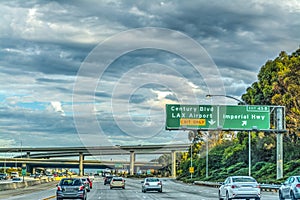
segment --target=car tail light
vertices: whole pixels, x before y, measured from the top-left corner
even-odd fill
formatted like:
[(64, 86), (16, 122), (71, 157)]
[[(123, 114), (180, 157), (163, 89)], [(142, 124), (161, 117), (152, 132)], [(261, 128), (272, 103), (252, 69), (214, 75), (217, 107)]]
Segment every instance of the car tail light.
[(160, 182), (158, 182), (158, 185), (162, 185), (162, 183)]
[(149, 183), (145, 183), (145, 185), (149, 185)]
[(300, 184), (298, 184), (297, 183), (296, 188), (300, 188)]
[(86, 186), (80, 186), (79, 189), (79, 191), (83, 191), (85, 187)]
[(260, 185), (257, 185), (256, 188), (260, 188)]
[(231, 188), (233, 189), (238, 187), (236, 185), (232, 185)]
[(57, 191), (61, 191), (61, 189), (62, 191), (61, 186), (57, 186)]

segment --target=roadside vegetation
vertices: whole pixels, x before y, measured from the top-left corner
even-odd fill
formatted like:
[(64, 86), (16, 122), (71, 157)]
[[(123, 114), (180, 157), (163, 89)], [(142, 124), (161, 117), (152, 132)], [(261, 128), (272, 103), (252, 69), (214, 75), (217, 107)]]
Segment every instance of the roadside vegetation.
[[(281, 52), (277, 58), (268, 61), (262, 66), (258, 75), (258, 80), (251, 85), (242, 96), (241, 99), (249, 105), (276, 105), (285, 106), (286, 112), (286, 124), (287, 132), (283, 133), (283, 153), (284, 151), (283, 159), (284, 168), (283, 170), (284, 178), (280, 180), (276, 180), (276, 133), (256, 132), (251, 132), (251, 161), (252, 165), (251, 170), (251, 175), (261, 183), (280, 183), (290, 175), (300, 175), (300, 49), (289, 55), (285, 52)], [(196, 180), (213, 181), (221, 182), (229, 175), (248, 175), (248, 147), (249, 143), (248, 132), (204, 132), (198, 131), (192, 145), (192, 156), (191, 149), (187, 152), (183, 153), (177, 155), (177, 171), (178, 179), (188, 182), (191, 182)], [(161, 163), (170, 164), (170, 159), (165, 155), (158, 160)], [(209, 148), (208, 155), (208, 174), (206, 174), (206, 147), (207, 143)], [(191, 156), (194, 169), (193, 178), (190, 177), (189, 169), (191, 161)]]

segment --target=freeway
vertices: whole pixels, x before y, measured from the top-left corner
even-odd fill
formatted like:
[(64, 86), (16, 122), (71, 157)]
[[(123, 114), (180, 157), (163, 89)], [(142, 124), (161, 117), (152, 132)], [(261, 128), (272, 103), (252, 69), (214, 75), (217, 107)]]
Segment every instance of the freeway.
[[(103, 178), (96, 178), (94, 181), (94, 186), (92, 190), (88, 194), (88, 200), (99, 200), (122, 199), (141, 199), (145, 200), (149, 199), (154, 200), (167, 200), (171, 199), (178, 200), (186, 199), (193, 200), (214, 200), (218, 199), (218, 189), (216, 188), (206, 187), (188, 184), (186, 184), (172, 180), (172, 179), (163, 178), (163, 193), (153, 192), (141, 193), (141, 179), (126, 179), (126, 190), (116, 189), (110, 190), (108, 185), (103, 185)], [(8, 191), (4, 191), (0, 192), (0, 199), (13, 200), (22, 200), (26, 199), (35, 200), (54, 200), (55, 190), (55, 183), (48, 183), (43, 186), (38, 186), (38, 188), (29, 190), (27, 187), (28, 192), (20, 190)], [(278, 199), (278, 194), (275, 192), (263, 192), (261, 200), (271, 200)]]

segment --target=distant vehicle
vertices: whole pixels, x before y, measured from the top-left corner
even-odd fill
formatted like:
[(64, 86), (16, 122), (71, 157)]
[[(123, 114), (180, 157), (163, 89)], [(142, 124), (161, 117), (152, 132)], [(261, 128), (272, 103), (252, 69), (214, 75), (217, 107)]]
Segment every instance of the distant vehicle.
[(52, 174), (47, 174), (45, 175), (49, 178), (54, 178), (54, 175)]
[(279, 199), (281, 200), (288, 199), (297, 200), (295, 199), (300, 199), (300, 176), (291, 176), (287, 178), (287, 180), (283, 183), (279, 189)]
[(221, 185), (219, 189), (219, 200), (228, 199), (251, 199), (260, 200), (261, 198), (261, 192), (260, 187), (256, 180), (253, 177), (249, 176), (231, 176), (226, 179)]
[(90, 189), (94, 188), (93, 187), (93, 178), (92, 180), (89, 176), (87, 179), (88, 183), (89, 181)]
[(0, 173), (0, 180), (7, 180), (9, 177), (7, 173)]
[(113, 177), (110, 182), (110, 189), (116, 188), (120, 188), (125, 189), (125, 180), (121, 177)]
[(86, 200), (87, 198), (87, 193), (86, 188), (84, 184), (81, 179), (82, 178), (62, 178), (59, 183), (58, 185), (57, 183), (56, 199), (59, 200), (67, 198), (79, 199)]
[(19, 177), (19, 173), (17, 172), (11, 172), (10, 176), (12, 177), (10, 178)]
[(41, 178), (42, 176), (43, 175), (39, 173), (35, 173), (33, 177), (36, 178)]
[(149, 178), (145, 178), (144, 181), (140, 182), (142, 183), (142, 192), (146, 193), (148, 191), (155, 191), (162, 192), (162, 183), (158, 178), (154, 177), (147, 177)]
[(19, 177), (13, 177), (12, 180), (12, 182), (22, 182), (22, 179)]
[(104, 180), (104, 185), (109, 184), (110, 184), (110, 182), (114, 176), (110, 175), (109, 175), (105, 177)]
[(84, 184), (86, 188), (87, 192), (90, 192), (90, 185), (88, 180), (86, 179), (88, 178), (81, 178), (81, 179)]
[(94, 175), (89, 175), (88, 177), (90, 181), (93, 181), (95, 179)]

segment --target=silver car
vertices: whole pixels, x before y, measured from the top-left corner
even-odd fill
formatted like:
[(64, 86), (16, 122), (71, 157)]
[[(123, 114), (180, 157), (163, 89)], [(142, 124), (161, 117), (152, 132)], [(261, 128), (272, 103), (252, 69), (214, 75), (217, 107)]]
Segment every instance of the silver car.
[(249, 176), (231, 176), (226, 179), (224, 183), (221, 183), (221, 185), (219, 189), (219, 200), (243, 199), (249, 200), (250, 199), (260, 200), (261, 198), (261, 192), (260, 187), (256, 180), (253, 177)]
[(64, 178), (63, 177), (57, 186), (56, 196), (57, 200), (62, 199), (68, 198), (69, 199), (79, 199), (86, 200), (87, 198), (87, 193), (86, 188), (84, 184), (80, 178)]
[(297, 200), (295, 199), (300, 199), (300, 176), (291, 176), (283, 183), (279, 189), (279, 199), (281, 200), (288, 199)]
[(140, 182), (142, 183), (142, 192), (144, 192), (144, 193), (148, 191), (155, 191), (162, 192), (162, 183), (158, 178), (152, 177), (148, 177), (150, 178), (145, 178), (144, 181)]

